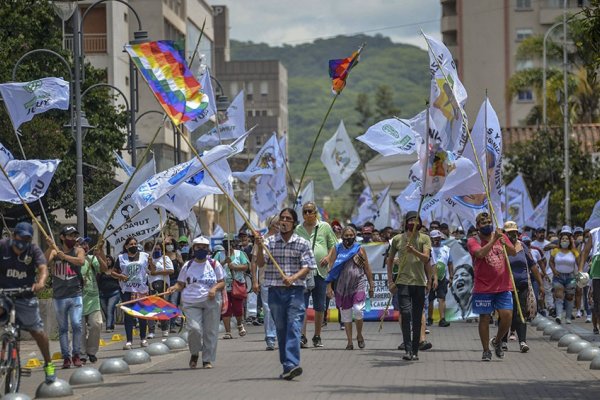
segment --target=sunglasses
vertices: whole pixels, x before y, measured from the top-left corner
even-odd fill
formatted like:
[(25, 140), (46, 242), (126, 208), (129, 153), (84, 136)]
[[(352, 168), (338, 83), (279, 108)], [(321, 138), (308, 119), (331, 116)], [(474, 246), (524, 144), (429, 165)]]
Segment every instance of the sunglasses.
[(303, 210), (303, 214), (313, 214), (317, 211), (313, 210), (305, 209), (307, 210)]

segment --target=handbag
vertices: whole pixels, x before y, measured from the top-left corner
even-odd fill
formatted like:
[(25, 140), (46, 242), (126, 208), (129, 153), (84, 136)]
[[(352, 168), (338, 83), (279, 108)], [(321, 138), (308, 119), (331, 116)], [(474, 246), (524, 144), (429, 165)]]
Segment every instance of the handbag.
[(242, 300), (246, 299), (248, 294), (247, 292), (246, 285), (245, 283), (241, 283), (234, 279), (232, 285), (232, 297), (235, 299)]
[[(531, 319), (535, 317), (537, 313), (537, 302), (531, 280), (530, 276), (531, 272), (530, 268), (527, 265), (527, 290), (525, 310), (525, 319)], [(529, 251), (527, 247), (523, 247), (526, 252), (526, 256), (528, 254), (527, 252)]]
[[(314, 274), (314, 270), (309, 270), (309, 272), (306, 277), (305, 279), (306, 289), (309, 291), (313, 290), (316, 286)], [(312, 249), (314, 255), (314, 250), (316, 242), (316, 239), (318, 231), (319, 225), (317, 224), (315, 228), (315, 230), (312, 243)]]

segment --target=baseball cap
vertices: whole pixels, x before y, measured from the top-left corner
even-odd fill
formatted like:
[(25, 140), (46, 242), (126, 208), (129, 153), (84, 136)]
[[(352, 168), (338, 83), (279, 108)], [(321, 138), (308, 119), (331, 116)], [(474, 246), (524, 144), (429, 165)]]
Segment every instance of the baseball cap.
[(179, 243), (183, 242), (188, 243), (189, 241), (188, 237), (184, 235), (181, 235), (178, 240), (178, 244)]
[(506, 231), (504, 232), (509, 232), (514, 231), (518, 232), (518, 226), (516, 222), (512, 221), (505, 221), (503, 229)]
[(372, 234), (373, 232), (373, 227), (369, 226), (364, 226), (361, 231), (362, 234)]
[(489, 220), (490, 220), (490, 217), (488, 213), (486, 212), (481, 212), (483, 213), (479, 213), (476, 217), (476, 224), (478, 224), (484, 221)]
[(221, 245), (217, 245), (215, 246), (214, 246), (213, 250), (216, 251), (225, 251), (225, 248)]
[(573, 233), (570, 226), (566, 225), (565, 225), (561, 228), (560, 233), (561, 234), (571, 234)]
[(332, 227), (337, 227), (342, 228), (341, 223), (339, 221), (335, 220), (334, 219), (331, 223), (331, 227), (334, 228)]
[(79, 234), (78, 229), (73, 226), (64, 226), (60, 232), (61, 235), (68, 235), (74, 233), (75, 233)]
[(439, 230), (435, 229), (430, 232), (430, 237), (433, 238), (440, 238), (442, 237), (442, 233)]
[(210, 243), (210, 242), (206, 237), (202, 236), (198, 236), (193, 240), (193, 244), (204, 244), (209, 245)]
[(582, 233), (584, 232), (583, 228), (578, 226), (573, 229), (573, 234)]
[(18, 235), (21, 237), (32, 237), (33, 235), (33, 227), (30, 223), (26, 222), (20, 222), (15, 226), (14, 230), (14, 234)]
[(91, 242), (91, 238), (89, 237), (81, 237), (77, 239), (80, 244), (85, 242), (89, 243)]
[(530, 237), (528, 235), (524, 235), (521, 237), (521, 241), (526, 242), (530, 242), (532, 241)]

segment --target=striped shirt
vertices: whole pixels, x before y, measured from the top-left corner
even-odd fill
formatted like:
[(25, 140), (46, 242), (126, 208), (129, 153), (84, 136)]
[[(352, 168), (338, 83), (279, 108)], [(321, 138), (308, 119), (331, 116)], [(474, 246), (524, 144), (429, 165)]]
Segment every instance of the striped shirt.
[[(291, 237), (288, 242), (285, 242), (279, 233), (265, 239), (264, 244), (285, 274), (288, 276), (295, 274), (302, 268), (316, 269), (316, 262), (311, 247), (310, 242), (294, 233)], [(263, 283), (265, 287), (274, 286), (285, 286), (278, 270), (273, 264), (270, 258), (265, 253), (265, 278)], [(291, 285), (295, 286), (305, 286), (305, 279), (298, 279)]]

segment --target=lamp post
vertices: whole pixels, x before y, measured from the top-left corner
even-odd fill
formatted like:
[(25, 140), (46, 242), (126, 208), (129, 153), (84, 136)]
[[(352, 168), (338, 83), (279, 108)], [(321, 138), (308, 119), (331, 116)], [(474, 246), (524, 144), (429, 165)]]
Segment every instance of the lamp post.
[(563, 89), (564, 93), (563, 110), (564, 162), (565, 190), (565, 223), (570, 226), (571, 224), (570, 189), (570, 159), (569, 148), (568, 125), (569, 108), (568, 105), (568, 84), (567, 79), (568, 71), (567, 48), (567, 10), (568, 0), (563, 0), (563, 80)]
[(543, 66), (542, 71), (543, 75), (542, 80), (542, 97), (543, 107), (542, 114), (543, 112), (542, 119), (544, 129), (547, 129), (547, 97), (546, 99), (547, 89), (546, 83), (547, 75), (547, 51), (546, 42), (550, 34), (553, 30), (559, 26), (563, 25), (563, 22), (558, 22), (550, 27), (546, 32), (543, 39)]

